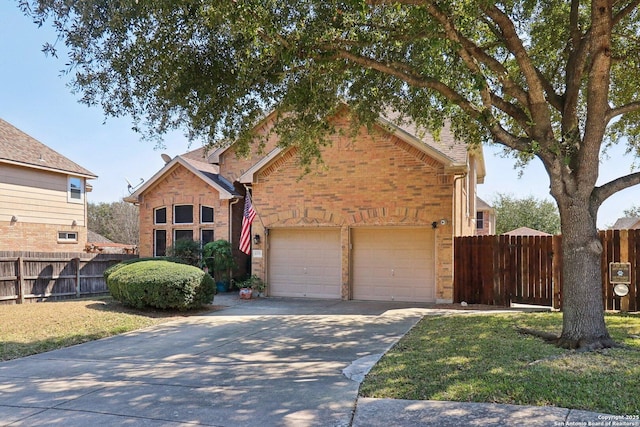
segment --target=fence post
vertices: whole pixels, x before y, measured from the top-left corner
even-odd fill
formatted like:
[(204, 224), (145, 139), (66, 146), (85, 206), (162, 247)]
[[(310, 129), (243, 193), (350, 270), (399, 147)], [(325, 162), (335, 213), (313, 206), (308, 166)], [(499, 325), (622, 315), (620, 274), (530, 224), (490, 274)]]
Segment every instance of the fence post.
[(562, 263), (563, 265), (562, 256), (562, 239), (561, 235), (554, 235), (552, 238), (552, 251), (553, 255), (552, 264), (552, 307), (555, 309), (562, 310)]
[[(620, 230), (620, 262), (629, 262), (629, 251), (628, 238), (629, 230)], [(629, 312), (630, 295), (628, 293), (625, 297), (620, 297), (620, 312)], [(605, 283), (605, 286), (611, 286), (611, 283)], [(628, 285), (631, 287), (631, 284)]]
[(76, 279), (76, 297), (80, 298), (81, 294), (81, 290), (80, 271), (80, 259), (81, 258), (77, 257), (73, 259), (75, 266), (76, 276), (75, 281)]
[(18, 301), (19, 305), (24, 303), (24, 294), (25, 296), (24, 287), (24, 270), (23, 261), (22, 257), (18, 257), (17, 262), (18, 262), (17, 269), (18, 291)]

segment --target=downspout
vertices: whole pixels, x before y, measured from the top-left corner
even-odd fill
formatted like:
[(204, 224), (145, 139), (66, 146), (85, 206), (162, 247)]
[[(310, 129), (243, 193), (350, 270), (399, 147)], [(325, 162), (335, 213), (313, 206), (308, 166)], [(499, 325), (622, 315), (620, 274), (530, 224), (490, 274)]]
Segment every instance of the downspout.
[[(456, 188), (457, 182), (458, 180), (466, 178), (467, 174), (466, 172), (461, 175), (455, 176), (454, 177), (453, 196), (452, 217), (455, 222), (455, 226), (453, 228), (453, 234), (452, 238), (456, 236), (456, 234), (461, 234), (456, 232), (456, 228), (460, 228), (461, 226), (460, 221), (457, 220), (456, 215), (457, 214), (456, 209), (457, 199)], [(462, 196), (462, 191), (461, 193), (461, 198)]]
[[(453, 187), (452, 216), (452, 222), (454, 223), (452, 229), (452, 244), (455, 245), (455, 236), (459, 234), (455, 229), (461, 227), (460, 221), (458, 221), (456, 209), (457, 200), (456, 187), (458, 181), (462, 179), (466, 178), (467, 174), (466, 172), (460, 175), (454, 175)], [(453, 294), (451, 299), (452, 303), (455, 299), (455, 278), (452, 271), (451, 281), (452, 279), (452, 287), (454, 287)], [(455, 271), (454, 261), (455, 247), (453, 249), (451, 263), (452, 261), (453, 271)], [(436, 250), (436, 257), (438, 253)], [(462, 190), (461, 192), (461, 198), (462, 196)]]

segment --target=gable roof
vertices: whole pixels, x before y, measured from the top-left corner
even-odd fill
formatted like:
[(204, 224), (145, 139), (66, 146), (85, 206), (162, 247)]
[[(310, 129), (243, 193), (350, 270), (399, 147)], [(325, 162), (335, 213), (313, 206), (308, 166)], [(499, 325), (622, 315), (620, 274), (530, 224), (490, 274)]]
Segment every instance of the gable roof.
[(502, 234), (504, 235), (515, 236), (552, 236), (551, 234), (541, 231), (537, 230), (527, 227), (520, 227), (518, 228)]
[(139, 201), (139, 196), (161, 179), (167, 172), (177, 165), (181, 165), (219, 192), (219, 198), (224, 200), (242, 197), (235, 189), (233, 184), (219, 174), (219, 170), (218, 166), (199, 160), (195, 160), (194, 157), (198, 159), (197, 154), (193, 155), (193, 151), (191, 156), (180, 155), (175, 157), (170, 161), (151, 178), (129, 196), (122, 199), (127, 202), (136, 203)]
[(88, 242), (99, 243), (116, 243), (111, 240), (101, 235), (96, 232), (91, 230), (87, 230), (87, 240)]
[[(378, 119), (378, 123), (383, 127), (399, 138), (429, 155), (444, 164), (446, 170), (454, 171), (459, 170), (462, 172), (467, 170), (467, 160), (468, 152), (466, 144), (458, 141), (454, 137), (448, 126), (444, 127), (438, 141), (433, 136), (433, 135), (416, 127), (415, 124), (408, 124), (402, 123), (402, 128), (383, 116)], [(242, 183), (249, 183), (253, 182), (255, 173), (268, 164), (279, 155), (289, 149), (276, 148), (245, 172), (238, 180)], [(485, 172), (484, 159), (482, 155), (482, 150), (478, 150), (479, 154), (479, 164), (478, 177), (480, 182), (484, 178)], [(216, 155), (219, 156), (220, 151), (216, 149)]]
[(640, 228), (640, 218), (636, 217), (625, 217), (621, 218), (618, 218), (615, 223), (611, 228), (615, 230), (628, 229), (635, 229)]
[(495, 209), (494, 208), (482, 199), (480, 197), (476, 197), (476, 210), (481, 211), (492, 211)]
[(92, 179), (98, 176), (57, 152), (34, 138), (23, 132), (4, 120), (0, 118), (0, 163), (6, 163), (59, 173), (74, 175)]

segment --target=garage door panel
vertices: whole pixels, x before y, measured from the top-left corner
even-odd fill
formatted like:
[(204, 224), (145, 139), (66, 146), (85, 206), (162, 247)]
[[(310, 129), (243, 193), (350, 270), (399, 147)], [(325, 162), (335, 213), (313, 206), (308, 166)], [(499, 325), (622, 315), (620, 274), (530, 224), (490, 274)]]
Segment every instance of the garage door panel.
[(428, 302), (435, 301), (435, 236), (431, 228), (391, 228), (387, 229), (352, 229), (353, 255), (353, 295), (355, 299), (373, 300), (421, 301)]
[(340, 231), (333, 229), (316, 229), (312, 230), (298, 229), (275, 229), (270, 231), (269, 260), (269, 295), (276, 296), (306, 297), (313, 298), (341, 298), (341, 274)]

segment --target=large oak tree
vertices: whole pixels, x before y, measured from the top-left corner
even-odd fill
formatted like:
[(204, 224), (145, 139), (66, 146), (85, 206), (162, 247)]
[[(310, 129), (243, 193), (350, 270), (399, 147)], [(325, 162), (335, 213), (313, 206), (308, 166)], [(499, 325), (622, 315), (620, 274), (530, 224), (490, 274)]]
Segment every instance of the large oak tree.
[[(550, 177), (550, 193), (558, 204), (562, 225), (564, 268), (563, 273), (564, 323), (558, 344), (569, 347), (595, 348), (613, 345), (604, 322), (600, 273), (600, 245), (596, 229), (596, 216), (601, 203), (614, 193), (640, 182), (639, 172), (596, 186), (602, 146), (622, 141), (637, 153), (640, 131), (640, 79), (639, 0), (510, 0), (499, 2), (484, 0), (154, 0), (21, 0), (21, 7), (39, 23), (52, 22), (68, 49), (72, 85), (87, 105), (100, 104), (107, 115), (131, 115), (137, 127), (152, 136), (177, 128), (187, 129), (190, 138), (203, 138), (212, 143), (251, 140), (251, 126), (272, 108), (283, 113), (276, 129), (285, 144), (298, 144), (303, 161), (312, 161), (331, 128), (324, 120), (341, 101), (348, 102), (358, 123), (370, 123), (380, 112), (394, 110), (436, 132), (448, 120), (457, 136), (472, 144), (487, 142), (500, 144), (523, 160), (539, 158)], [(46, 49), (54, 52), (55, 42)]]

